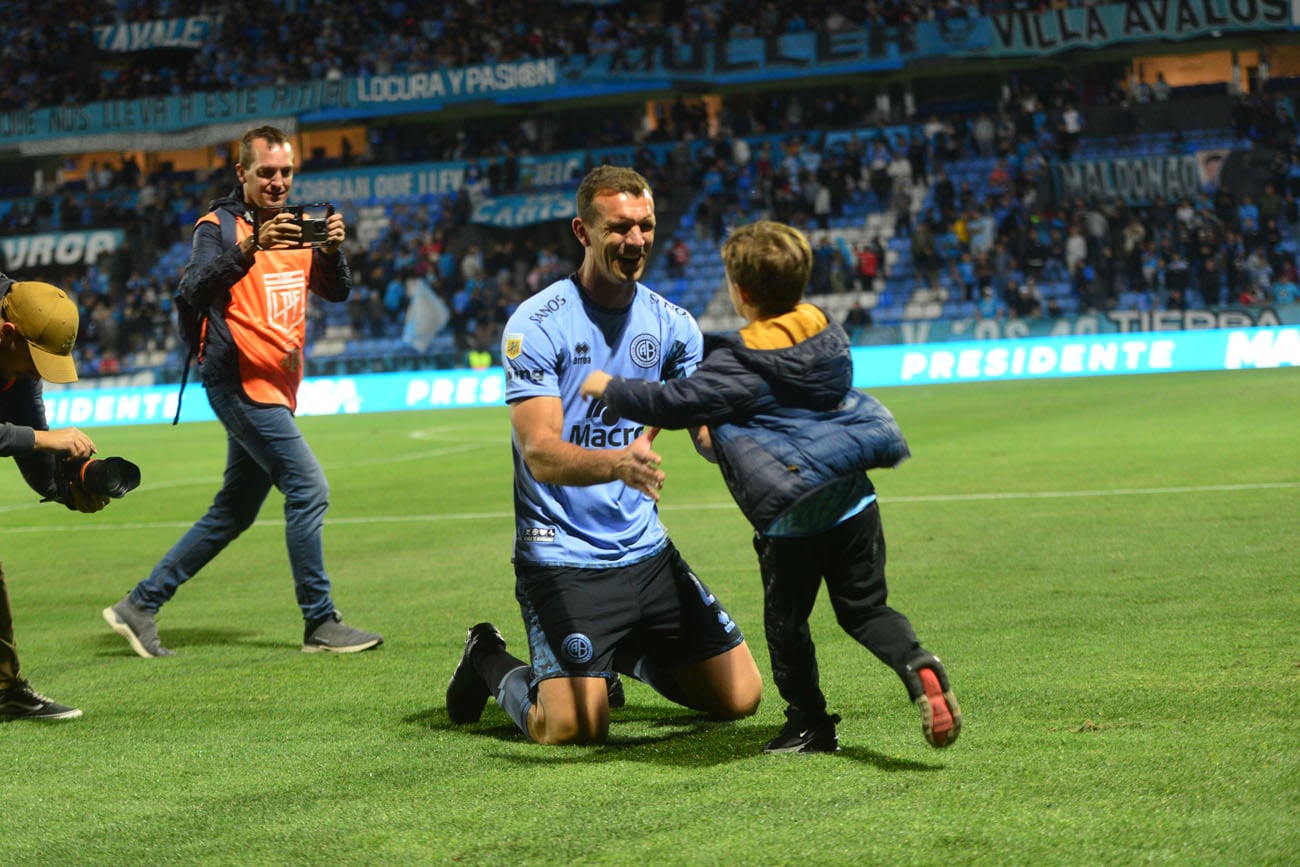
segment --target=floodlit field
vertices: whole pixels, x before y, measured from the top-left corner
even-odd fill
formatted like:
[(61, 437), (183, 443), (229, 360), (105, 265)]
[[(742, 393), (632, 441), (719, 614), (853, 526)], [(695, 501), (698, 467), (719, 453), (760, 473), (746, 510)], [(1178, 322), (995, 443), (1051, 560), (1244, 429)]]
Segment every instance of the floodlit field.
[[(781, 700), (770, 687), (757, 717), (732, 725), (701, 720), (633, 682), (604, 748), (542, 748), (525, 741), (492, 702), (479, 726), (450, 727), (441, 698), (469, 625), (490, 618), (516, 650), (525, 646), (512, 591), (509, 426), (505, 409), (303, 419), (302, 425), (330, 474), (333, 500), (324, 540), (337, 603), (351, 623), (386, 634), (382, 649), (350, 657), (300, 653), (301, 627), (284, 554), (279, 498), (273, 492), (261, 521), (162, 610), (160, 632), (177, 657), (141, 660), (101, 622), (100, 609), (122, 597), (205, 508), (218, 484), (225, 438), (215, 423), (91, 430), (101, 452), (138, 461), (144, 486), (94, 517), (36, 503), (12, 466), (0, 494), (0, 558), (9, 577), (24, 668), (38, 690), (85, 710), (79, 722), (0, 725), (6, 777), (2, 864), (825, 864), (1295, 864), (1300, 840), (1300, 371), (1286, 370), (928, 387), (875, 392), (898, 416), (916, 457), (897, 471), (875, 473), (890, 550), (891, 599), (947, 664), (967, 722), (960, 740), (946, 752), (928, 748), (898, 678), (838, 630), (824, 601), (813, 615), (824, 688), (842, 722), (837, 756), (763, 756), (757, 749), (783, 722)], [(748, 530), (714, 468), (695, 457), (683, 433), (659, 437), (669, 476), (661, 512), (679, 547), (743, 626), (766, 676), (760, 589)]]

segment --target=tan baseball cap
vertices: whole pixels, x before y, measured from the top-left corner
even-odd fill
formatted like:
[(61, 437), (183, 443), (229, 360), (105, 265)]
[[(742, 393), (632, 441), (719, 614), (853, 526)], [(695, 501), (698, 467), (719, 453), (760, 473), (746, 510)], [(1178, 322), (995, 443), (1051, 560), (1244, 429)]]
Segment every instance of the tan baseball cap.
[(63, 290), (48, 283), (33, 281), (13, 282), (0, 304), (0, 312), (5, 320), (14, 324), (18, 332), (27, 340), (35, 367), (43, 379), (55, 383), (70, 383), (78, 380), (72, 353), (78, 332), (79, 315), (75, 304)]

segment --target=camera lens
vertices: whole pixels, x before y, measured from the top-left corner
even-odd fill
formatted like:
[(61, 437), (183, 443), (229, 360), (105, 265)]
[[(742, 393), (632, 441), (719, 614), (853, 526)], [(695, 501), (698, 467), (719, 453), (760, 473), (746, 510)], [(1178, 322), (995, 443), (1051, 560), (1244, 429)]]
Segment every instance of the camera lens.
[(114, 457), (100, 460), (89, 460), (80, 473), (84, 487), (92, 494), (114, 498), (120, 498), (136, 488), (140, 482), (140, 472), (137, 465), (122, 458)]

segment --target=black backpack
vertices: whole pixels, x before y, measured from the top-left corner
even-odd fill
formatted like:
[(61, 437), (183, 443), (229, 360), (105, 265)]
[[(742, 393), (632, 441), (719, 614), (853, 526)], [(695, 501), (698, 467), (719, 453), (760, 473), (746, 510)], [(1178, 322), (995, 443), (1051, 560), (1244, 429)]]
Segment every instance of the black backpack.
[[(178, 292), (173, 294), (173, 304), (175, 309), (178, 329), (187, 353), (183, 367), (176, 413), (172, 425), (178, 424), (181, 411), (181, 405), (190, 367), (198, 353), (203, 333), (204, 324), (208, 316), (207, 309), (197, 308)], [(223, 207), (216, 210), (221, 230), (223, 245), (227, 248), (237, 245), (236, 230), (236, 217)]]

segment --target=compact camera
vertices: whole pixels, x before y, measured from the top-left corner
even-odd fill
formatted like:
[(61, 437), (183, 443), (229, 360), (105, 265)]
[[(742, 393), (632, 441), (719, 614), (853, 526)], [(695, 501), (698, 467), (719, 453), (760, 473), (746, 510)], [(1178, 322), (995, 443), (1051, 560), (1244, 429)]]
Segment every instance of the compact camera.
[[(286, 206), (280, 209), (283, 213), (290, 213), (301, 228), (302, 234), (298, 243), (290, 246), (294, 248), (308, 248), (328, 245), (328, 218), (336, 211), (331, 203), (320, 202)], [(258, 231), (260, 224), (255, 221), (254, 232)]]

